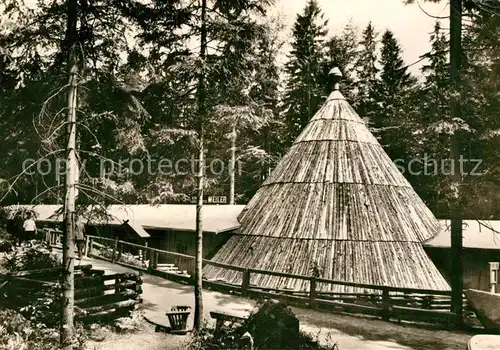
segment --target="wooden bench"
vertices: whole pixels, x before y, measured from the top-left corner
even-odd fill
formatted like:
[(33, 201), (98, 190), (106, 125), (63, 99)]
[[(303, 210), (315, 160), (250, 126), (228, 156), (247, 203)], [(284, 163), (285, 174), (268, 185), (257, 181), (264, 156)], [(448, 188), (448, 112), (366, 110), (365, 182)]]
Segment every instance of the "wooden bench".
[(491, 350), (498, 349), (498, 344), (500, 344), (500, 335), (494, 335), (487, 334), (483, 335), (476, 335), (471, 338), (468, 344), (467, 349), (468, 350)]
[(214, 311), (210, 312), (211, 317), (216, 320), (216, 323), (215, 332), (217, 332), (221, 329), (225, 322), (230, 322), (231, 324), (238, 323), (240, 324), (244, 322), (247, 318), (248, 317), (243, 317), (227, 313), (221, 312), (217, 312)]

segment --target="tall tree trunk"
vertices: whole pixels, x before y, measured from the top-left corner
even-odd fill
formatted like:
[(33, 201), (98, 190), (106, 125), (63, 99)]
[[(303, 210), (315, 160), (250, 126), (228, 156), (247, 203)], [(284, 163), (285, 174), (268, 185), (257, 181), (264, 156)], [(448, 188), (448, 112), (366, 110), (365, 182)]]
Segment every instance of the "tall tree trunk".
[[(199, 152), (197, 197), (196, 220), (196, 246), (195, 269), (195, 286), (194, 290), (195, 296), (194, 325), (194, 330), (199, 330), (202, 328), (203, 316), (202, 284), (203, 252), (203, 235), (202, 220), (203, 198), (204, 162), (204, 122), (206, 111), (205, 100), (206, 94), (205, 87), (204, 66), (199, 77), (198, 92), (198, 122)], [(206, 18), (207, 4), (206, 0), (202, 0), (201, 9), (201, 34), (200, 57), (203, 64), (204, 65), (207, 42), (207, 35)]]
[(75, 216), (76, 186), (78, 170), (78, 166), (76, 154), (76, 117), (77, 95), (77, 85), (78, 69), (76, 55), (74, 48), (77, 38), (77, 12), (78, 8), (77, 0), (67, 0), (68, 9), (67, 28), (66, 38), (68, 51), (67, 52), (69, 82), (68, 103), (67, 128), (67, 156), (66, 181), (64, 211), (65, 233), (63, 237), (63, 294), (61, 318), (61, 347), (64, 349), (73, 349), (74, 335), (74, 257), (75, 253), (74, 240)]
[(75, 253), (74, 240), (75, 216), (76, 187), (77, 181), (78, 165), (76, 157), (76, 146), (75, 142), (76, 130), (76, 114), (77, 92), (77, 69), (76, 62), (72, 63), (70, 77), (70, 90), (68, 96), (68, 130), (67, 157), (66, 196), (64, 209), (65, 215), (65, 232), (63, 246), (63, 263), (64, 267), (63, 298), (61, 341), (64, 349), (72, 349), (73, 334), (74, 300), (74, 257)]
[(230, 174), (230, 193), (229, 204), (234, 206), (235, 202), (235, 174), (236, 152), (236, 124), (234, 123), (233, 125), (231, 137), (231, 158), (229, 170)]
[[(462, 320), (463, 268), (462, 251), (462, 214), (460, 190), (460, 185), (462, 180), (461, 167), (459, 166), (460, 148), (456, 133), (452, 134), (451, 145), (451, 155), (453, 167), (452, 178), (452, 182), (456, 187), (454, 197), (451, 204), (451, 263), (452, 297), (452, 311), (458, 314), (460, 323)], [(457, 92), (460, 87), (461, 56), (462, 52), (461, 46), (462, 14), (462, 0), (451, 0), (450, 5), (450, 82), (453, 93), (451, 97), (451, 114), (452, 118), (461, 118), (460, 103), (460, 98)]]

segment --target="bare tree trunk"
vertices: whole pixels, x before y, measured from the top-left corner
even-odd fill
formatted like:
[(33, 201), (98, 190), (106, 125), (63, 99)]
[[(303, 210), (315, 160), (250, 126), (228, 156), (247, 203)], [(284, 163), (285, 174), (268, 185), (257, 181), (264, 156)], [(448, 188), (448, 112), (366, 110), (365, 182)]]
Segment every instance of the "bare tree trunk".
[[(203, 257), (203, 235), (202, 220), (203, 198), (204, 162), (204, 122), (206, 110), (205, 101), (206, 94), (204, 73), (203, 69), (199, 76), (198, 93), (198, 119), (199, 153), (197, 195), (196, 222), (196, 246), (195, 269), (195, 286), (194, 290), (195, 296), (194, 324), (193, 329), (198, 330), (202, 329), (203, 317), (202, 279)], [(201, 15), (201, 34), (200, 57), (204, 63), (207, 44), (207, 35), (206, 18), (207, 4), (206, 0), (202, 0)]]
[[(462, 180), (461, 167), (459, 166), (460, 148), (456, 133), (452, 134), (451, 147), (451, 155), (453, 167), (452, 183), (456, 186), (456, 192), (451, 204), (451, 263), (452, 297), (452, 311), (456, 313), (459, 317), (459, 322), (462, 322), (463, 269), (462, 250), (462, 214), (460, 190), (460, 185)], [(462, 52), (461, 45), (462, 0), (451, 0), (450, 5), (450, 82), (453, 93), (451, 99), (451, 114), (452, 118), (460, 118), (461, 114), (460, 109), (460, 98), (457, 93), (460, 86), (461, 56)]]
[(77, 74), (77, 68), (75, 63), (71, 66), (70, 83), (70, 89), (68, 99), (69, 108), (68, 118), (68, 122), (67, 165), (65, 212), (65, 232), (63, 246), (63, 264), (65, 269), (64, 273), (63, 288), (63, 299), (61, 341), (64, 349), (72, 349), (73, 333), (74, 301), (74, 257), (75, 253), (74, 240), (75, 216), (76, 186), (78, 167), (76, 156), (75, 142), (76, 130), (76, 116), (77, 88), (76, 84)]
[(76, 118), (77, 96), (77, 85), (78, 69), (76, 55), (73, 48), (76, 42), (77, 34), (77, 0), (67, 0), (68, 9), (67, 30), (66, 37), (69, 49), (68, 54), (68, 63), (69, 85), (68, 100), (67, 131), (67, 156), (65, 200), (64, 209), (65, 233), (63, 237), (63, 265), (64, 269), (63, 278), (63, 294), (61, 318), (61, 348), (68, 350), (73, 349), (74, 335), (74, 257), (75, 253), (74, 240), (75, 216), (76, 187), (78, 170), (78, 166), (76, 154)]
[(229, 169), (230, 175), (230, 193), (229, 204), (234, 206), (235, 202), (235, 176), (236, 154), (236, 126), (234, 123), (233, 126), (231, 138), (231, 160)]

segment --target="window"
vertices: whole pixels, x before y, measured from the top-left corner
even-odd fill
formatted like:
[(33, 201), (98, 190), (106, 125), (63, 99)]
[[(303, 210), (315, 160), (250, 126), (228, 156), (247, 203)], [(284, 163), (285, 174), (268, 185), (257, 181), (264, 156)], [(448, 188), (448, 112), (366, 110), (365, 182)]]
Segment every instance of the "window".
[(187, 244), (178, 243), (176, 249), (177, 253), (183, 254), (187, 254), (188, 249)]
[[(188, 248), (187, 244), (182, 243), (178, 243), (176, 247), (176, 249), (177, 253), (184, 254), (188, 255), (187, 254)], [(176, 257), (175, 262), (176, 265), (182, 265), (186, 263), (187, 261), (187, 260), (181, 257)]]

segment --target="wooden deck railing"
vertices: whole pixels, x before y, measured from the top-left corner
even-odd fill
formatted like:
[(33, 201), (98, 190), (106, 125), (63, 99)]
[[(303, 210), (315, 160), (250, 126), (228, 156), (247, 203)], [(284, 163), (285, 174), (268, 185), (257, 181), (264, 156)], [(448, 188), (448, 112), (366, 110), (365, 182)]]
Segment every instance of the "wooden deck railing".
[[(454, 325), (458, 322), (457, 315), (451, 312), (451, 291), (445, 291), (373, 285), (342, 281), (256, 269), (251, 269), (239, 266), (225, 264), (203, 259), (203, 265), (211, 265), (226, 269), (237, 271), (242, 274), (242, 285), (229, 284), (218, 281), (203, 281), (205, 287), (222, 291), (237, 293), (243, 296), (282, 299), (295, 304), (306, 305), (312, 308), (328, 309), (346, 312), (360, 313), (378, 316), (385, 320), (393, 318), (400, 320), (419, 321)], [(194, 256), (177, 253), (119, 240), (94, 236), (87, 236), (86, 254), (123, 265), (162, 275), (172, 280), (189, 284), (193, 283), (192, 277), (194, 270)], [(261, 274), (308, 281), (309, 290), (303, 291), (263, 288), (250, 283), (253, 274)], [(182, 275), (160, 271), (158, 267), (158, 260), (162, 256), (173, 258), (180, 258), (187, 262), (188, 275)], [(361, 293), (343, 293), (325, 292), (317, 286), (320, 284), (351, 287), (363, 289), (371, 292)], [(126, 262), (122, 259), (126, 251), (132, 249), (142, 252), (134, 263)]]

